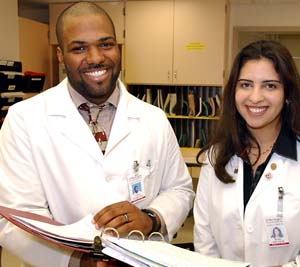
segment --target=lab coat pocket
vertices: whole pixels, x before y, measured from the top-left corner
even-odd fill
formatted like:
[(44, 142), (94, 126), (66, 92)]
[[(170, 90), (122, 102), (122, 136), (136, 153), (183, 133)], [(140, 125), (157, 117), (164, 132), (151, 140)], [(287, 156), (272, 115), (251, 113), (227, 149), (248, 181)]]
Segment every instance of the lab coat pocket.
[(159, 174), (158, 175), (157, 169), (157, 165), (156, 161), (154, 161), (146, 160), (148, 161), (140, 165), (140, 174), (141, 174), (145, 197), (140, 203), (143, 203), (143, 206), (146, 206), (151, 203), (152, 199), (158, 194), (158, 188), (161, 186), (158, 186), (159, 181), (157, 178)]
[(126, 177), (122, 175), (118, 175), (114, 174), (115, 175), (107, 175), (105, 178), (105, 187), (104, 194), (107, 196), (103, 199), (107, 199), (107, 201), (106, 205), (113, 203), (130, 199), (129, 196), (128, 185)]

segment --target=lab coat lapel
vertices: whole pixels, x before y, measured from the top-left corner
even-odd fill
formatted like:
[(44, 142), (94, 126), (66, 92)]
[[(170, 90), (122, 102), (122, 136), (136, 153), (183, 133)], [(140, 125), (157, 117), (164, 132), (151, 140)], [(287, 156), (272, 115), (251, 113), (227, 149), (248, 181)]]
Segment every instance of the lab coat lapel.
[(235, 187), (232, 188), (236, 188), (235, 192), (232, 192), (232, 194), (235, 194), (234, 205), (238, 205), (238, 210), (240, 221), (243, 222), (244, 215), (244, 211), (243, 198), (244, 200), (243, 191), (243, 182), (244, 184), (243, 175), (243, 161), (239, 158), (236, 156), (234, 156), (229, 165), (230, 167), (228, 171), (232, 176), (235, 180)]
[(107, 155), (123, 140), (128, 137), (132, 131), (133, 131), (137, 124), (139, 116), (133, 99), (131, 95), (127, 91), (125, 87), (120, 83), (120, 99), (112, 127), (105, 154)]
[(47, 109), (49, 122), (53, 129), (50, 129), (61, 133), (65, 139), (67, 139), (75, 145), (80, 147), (83, 153), (85, 152), (98, 161), (103, 159), (103, 155), (98, 145), (95, 141), (93, 136), (88, 126), (81, 116), (77, 109), (73, 103), (68, 92), (66, 84), (61, 83), (57, 88), (57, 94), (52, 94), (53, 98), (50, 98), (47, 104)]
[(273, 154), (261, 177), (252, 195), (249, 200), (248, 205), (251, 205), (252, 202), (270, 186), (275, 183), (279, 183), (286, 174), (286, 167), (282, 160), (277, 154)]
[(234, 174), (239, 178), (236, 179), (237, 187), (237, 193), (238, 191), (237, 200), (240, 218), (243, 223), (244, 217), (244, 199), (243, 188), (244, 184), (243, 173), (243, 162), (240, 158), (239, 160), (237, 159), (235, 163), (237, 163), (234, 165), (239, 167), (233, 171), (238, 173)]

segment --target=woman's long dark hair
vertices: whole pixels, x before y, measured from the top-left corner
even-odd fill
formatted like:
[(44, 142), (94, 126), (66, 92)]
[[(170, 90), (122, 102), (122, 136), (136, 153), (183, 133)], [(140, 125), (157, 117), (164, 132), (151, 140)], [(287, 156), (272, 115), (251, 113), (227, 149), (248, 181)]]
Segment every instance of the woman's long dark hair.
[(248, 130), (245, 122), (238, 112), (235, 105), (235, 94), (237, 82), (240, 74), (240, 70), (247, 61), (251, 60), (255, 60), (263, 58), (269, 59), (273, 64), (275, 69), (279, 76), (284, 88), (285, 104), (280, 116), (285, 119), (285, 124), (293, 137), (298, 138), (300, 131), (300, 79), (298, 71), (290, 52), (284, 46), (277, 42), (266, 40), (261, 40), (249, 44), (240, 51), (234, 60), (227, 84), (225, 86), (222, 96), (222, 107), (220, 119), (217, 124), (217, 127), (210, 140), (200, 151), (197, 156), (197, 161), (200, 165), (204, 165), (200, 160), (200, 155), (209, 150), (208, 156), (210, 162), (213, 166), (218, 179), (225, 183), (230, 183), (234, 182), (233, 178), (226, 171), (225, 167), (234, 154), (246, 159), (246, 150), (249, 146), (251, 140), (258, 143)]

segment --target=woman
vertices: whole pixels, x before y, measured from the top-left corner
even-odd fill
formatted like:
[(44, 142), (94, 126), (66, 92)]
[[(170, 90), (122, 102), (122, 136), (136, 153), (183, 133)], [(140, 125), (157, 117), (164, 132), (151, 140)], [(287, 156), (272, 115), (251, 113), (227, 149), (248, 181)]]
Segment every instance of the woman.
[(271, 239), (272, 238), (276, 240), (280, 240), (284, 237), (280, 228), (278, 227), (274, 227), (272, 231)]
[[(298, 160), (300, 156), (300, 78), (291, 55), (285, 47), (276, 42), (263, 40), (252, 43), (242, 49), (235, 59), (227, 84), (223, 92), (223, 107), (221, 117), (214, 135), (211, 140), (198, 154), (197, 160), (202, 165), (194, 208), (195, 225), (194, 230), (194, 240), (195, 250), (203, 254), (223, 258), (248, 262), (253, 266), (281, 266), (295, 260), (300, 251), (300, 232), (298, 228), (300, 221), (300, 165)], [(270, 233), (274, 227), (280, 227), (285, 233), (282, 242), (276, 243), (270, 238)], [(206, 156), (204, 162), (199, 161), (204, 152)]]

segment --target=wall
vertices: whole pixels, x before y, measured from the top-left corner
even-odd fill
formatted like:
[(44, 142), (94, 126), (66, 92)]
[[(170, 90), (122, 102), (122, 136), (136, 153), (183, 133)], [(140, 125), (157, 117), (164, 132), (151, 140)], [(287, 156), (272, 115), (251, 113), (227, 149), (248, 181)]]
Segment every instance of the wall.
[(269, 29), (274, 28), (286, 28), (286, 30), (292, 30), (292, 28), (300, 27), (300, 21), (299, 17), (300, 11), (300, 3), (284, 3), (286, 4), (278, 3), (265, 3), (260, 4), (256, 3), (257, 4), (231, 4), (230, 9), (230, 22), (229, 39), (228, 62), (228, 66), (231, 64), (234, 50), (233, 43), (233, 33), (235, 27), (269, 27)]
[(48, 34), (49, 28), (48, 24), (41, 23), (36, 21), (19, 17), (19, 37), (20, 41), (19, 43), (20, 59), (22, 63), (23, 72), (26, 71), (30, 71), (46, 73), (46, 78), (44, 86), (44, 90), (50, 87), (50, 75), (49, 77), (50, 69), (50, 47), (48, 43)]
[(19, 43), (18, 8), (18, 4), (17, 0), (0, 0), (0, 33), (1, 37), (0, 50), (0, 59), (15, 60), (19, 61)]

